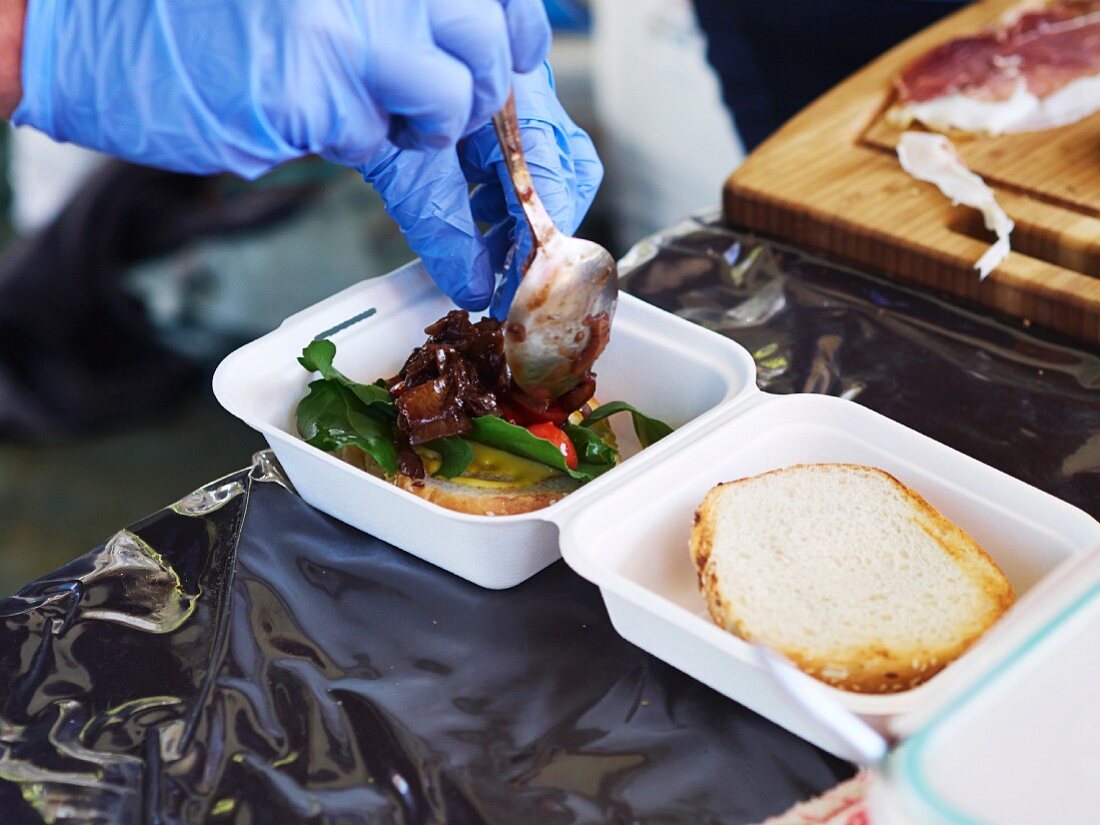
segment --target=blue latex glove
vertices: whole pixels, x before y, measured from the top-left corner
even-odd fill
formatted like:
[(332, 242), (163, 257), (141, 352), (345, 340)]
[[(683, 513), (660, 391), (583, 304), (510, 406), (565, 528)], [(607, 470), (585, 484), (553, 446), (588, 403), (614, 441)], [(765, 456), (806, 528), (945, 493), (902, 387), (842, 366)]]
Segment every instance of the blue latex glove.
[(453, 146), (464, 133), (488, 120), (506, 99), (511, 72), (536, 69), (549, 49), (550, 31), (541, 0), (28, 0), (22, 67), (23, 98), (11, 120), (34, 127), (59, 140), (73, 142), (139, 163), (192, 173), (232, 172), (253, 178), (288, 160), (312, 153), (347, 166), (363, 167), (389, 140), (398, 146), (439, 149)]
[[(481, 311), (492, 302), (492, 314), (501, 318), (505, 316), (520, 278), (519, 270), (531, 251), (532, 239), (508, 175), (492, 124), (480, 128), (459, 144), (457, 151), (421, 152), (389, 147), (361, 171), (377, 187), (412, 248), (419, 254), (440, 288), (462, 308)], [(513, 78), (518, 116), (527, 160), (536, 188), (552, 219), (562, 231), (573, 235), (590, 206), (604, 174), (591, 139), (566, 115), (555, 94), (549, 65)], [(483, 238), (474, 220), (492, 225)], [(498, 287), (495, 272), (504, 272)], [(479, 185), (470, 195), (469, 184)]]

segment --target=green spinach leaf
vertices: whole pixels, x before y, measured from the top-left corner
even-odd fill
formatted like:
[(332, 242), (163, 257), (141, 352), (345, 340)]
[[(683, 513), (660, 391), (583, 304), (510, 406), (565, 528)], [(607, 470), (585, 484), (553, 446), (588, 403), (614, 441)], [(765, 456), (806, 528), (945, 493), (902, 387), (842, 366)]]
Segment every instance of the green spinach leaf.
[(673, 430), (670, 426), (663, 422), (645, 415), (632, 406), (622, 401), (616, 401), (602, 404), (585, 419), (582, 425), (586, 428), (619, 412), (630, 412), (635, 432), (642, 447), (648, 447), (670, 434)]
[(465, 437), (476, 442), (545, 464), (581, 482), (591, 481), (614, 466), (614, 462), (590, 461), (587, 454), (580, 456), (577, 469), (573, 470), (566, 465), (564, 457), (550, 441), (537, 437), (523, 427), (512, 424), (499, 417), (489, 415), (475, 418), (473, 430)]
[(617, 461), (619, 455), (617, 450), (608, 444), (594, 431), (585, 427), (566, 423), (561, 427), (571, 441), (578, 452), (579, 459), (589, 463), (614, 465)]
[(465, 439), (456, 436), (438, 439), (425, 445), (429, 449), (434, 451), (440, 455), (441, 461), (440, 467), (433, 473), (434, 477), (453, 478), (459, 476), (467, 469), (474, 459), (474, 454), (473, 450)]
[[(334, 367), (336, 347), (332, 340), (311, 341), (298, 361), (307, 371), (320, 373), (322, 378), (309, 384), (310, 393), (299, 403), (297, 411), (298, 431), (309, 444), (329, 452), (351, 445), (364, 450), (390, 475), (397, 473), (397, 456), (394, 426), (397, 416), (396, 406), (385, 382), (380, 380), (372, 384), (362, 384), (349, 379)], [(570, 470), (557, 447), (520, 426), (512, 424), (496, 416), (484, 416), (474, 419), (473, 431), (465, 436), (440, 439), (425, 445), (440, 455), (441, 463), (434, 475), (448, 479), (461, 475), (473, 461), (474, 453), (466, 439), (544, 464), (583, 483), (592, 480), (615, 466), (619, 453), (591, 429), (592, 425), (620, 412), (630, 412), (636, 434), (644, 448), (673, 432), (667, 424), (647, 416), (625, 402), (610, 402), (602, 405), (587, 417), (581, 426), (565, 424), (563, 429), (578, 451), (578, 468)]]
[(324, 379), (337, 383), (351, 392), (366, 406), (377, 409), (396, 421), (396, 407), (388, 389), (382, 381), (367, 385), (353, 381), (334, 368), (333, 363), (337, 347), (330, 339), (314, 340), (305, 348), (298, 362), (308, 371), (320, 373)]
[(388, 474), (397, 474), (397, 456), (392, 423), (381, 413), (365, 405), (359, 397), (348, 388), (336, 381), (321, 379), (309, 384), (309, 393), (299, 404), (297, 410), (297, 426), (299, 433), (309, 444), (327, 452), (332, 452), (346, 446), (356, 446), (374, 458)]

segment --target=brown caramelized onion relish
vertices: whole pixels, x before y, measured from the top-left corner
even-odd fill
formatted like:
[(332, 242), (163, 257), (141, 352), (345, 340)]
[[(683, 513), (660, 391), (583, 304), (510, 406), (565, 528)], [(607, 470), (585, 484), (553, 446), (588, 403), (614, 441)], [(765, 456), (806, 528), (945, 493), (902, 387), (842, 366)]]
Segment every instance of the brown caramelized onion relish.
[(559, 424), (593, 397), (596, 377), (590, 373), (574, 388), (556, 400), (537, 399), (523, 392), (513, 382), (505, 358), (501, 323), (489, 317), (472, 323), (466, 311), (454, 310), (425, 329), (429, 340), (412, 352), (397, 376), (388, 382), (397, 407), (399, 469), (402, 474), (417, 478), (424, 477), (423, 463), (412, 448), (445, 437), (465, 435), (472, 430), (474, 417), (494, 415), (521, 425), (550, 421)]

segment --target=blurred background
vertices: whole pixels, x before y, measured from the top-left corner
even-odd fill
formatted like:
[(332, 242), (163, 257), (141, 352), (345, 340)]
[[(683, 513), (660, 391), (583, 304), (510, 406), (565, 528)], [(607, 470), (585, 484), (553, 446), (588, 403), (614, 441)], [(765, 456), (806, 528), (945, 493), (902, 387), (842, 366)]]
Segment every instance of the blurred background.
[[(385, 274), (412, 257), (372, 190), (354, 174), (311, 159), (291, 164), (252, 184), (227, 177), (195, 178), (122, 164), (72, 146), (56, 144), (32, 130), (8, 128), (0, 138), (5, 170), (0, 188), (0, 597), (90, 549), (125, 525), (178, 499), (198, 486), (246, 465), (263, 440), (219, 408), (208, 387), (213, 368), (230, 350), (270, 330), (288, 315), (364, 278)], [(545, 0), (557, 33), (552, 59), (564, 107), (593, 135), (607, 168), (606, 182), (581, 232), (621, 255), (637, 240), (691, 213), (718, 205), (721, 183), (742, 157), (741, 143), (720, 94), (690, 0)]]

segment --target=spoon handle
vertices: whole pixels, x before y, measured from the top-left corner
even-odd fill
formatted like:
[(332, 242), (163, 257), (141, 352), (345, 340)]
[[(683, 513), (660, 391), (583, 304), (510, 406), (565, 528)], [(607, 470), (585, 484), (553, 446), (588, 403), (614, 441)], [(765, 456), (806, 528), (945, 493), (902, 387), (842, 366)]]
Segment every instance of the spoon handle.
[(888, 754), (890, 744), (884, 736), (842, 705), (828, 693), (824, 685), (796, 668), (790, 661), (766, 646), (757, 643), (753, 645), (757, 661), (770, 676), (780, 693), (829, 744), (827, 748), (834, 754), (862, 766), (873, 767), (881, 765)]
[(509, 96), (504, 106), (493, 118), (493, 122), (512, 183), (529, 225), (536, 247), (544, 245), (558, 232), (536, 191), (525, 159), (515, 106), (514, 91)]

